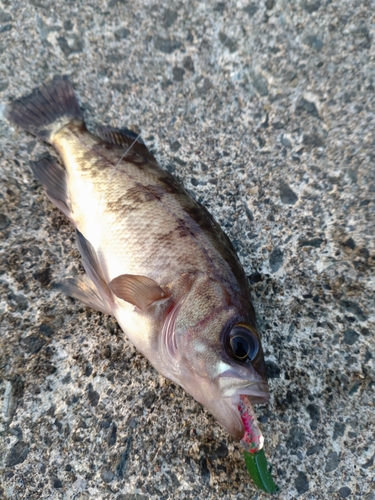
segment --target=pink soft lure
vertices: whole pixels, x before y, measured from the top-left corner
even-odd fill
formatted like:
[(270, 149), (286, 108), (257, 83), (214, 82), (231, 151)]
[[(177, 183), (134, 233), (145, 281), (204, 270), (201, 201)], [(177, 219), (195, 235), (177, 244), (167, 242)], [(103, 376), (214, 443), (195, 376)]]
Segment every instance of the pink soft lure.
[(241, 443), (245, 450), (250, 453), (255, 453), (263, 448), (264, 439), (260, 429), (259, 428), (255, 413), (254, 412), (250, 402), (248, 396), (244, 395), (240, 395), (240, 400), (238, 404), (238, 408), (244, 427), (245, 432), (243, 437)]

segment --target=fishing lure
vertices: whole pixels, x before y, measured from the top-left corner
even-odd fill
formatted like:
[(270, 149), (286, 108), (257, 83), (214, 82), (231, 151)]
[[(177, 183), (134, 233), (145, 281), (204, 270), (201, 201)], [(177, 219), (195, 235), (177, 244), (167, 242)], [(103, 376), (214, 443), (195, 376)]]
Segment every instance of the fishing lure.
[(241, 396), (238, 407), (245, 430), (241, 443), (245, 450), (244, 455), (246, 466), (250, 476), (258, 488), (268, 493), (277, 493), (280, 489), (275, 483), (272, 477), (272, 465), (267, 462), (263, 447), (264, 439), (260, 429), (254, 412), (248, 400), (247, 396)]
[(280, 489), (275, 483), (272, 476), (272, 465), (268, 463), (263, 448), (253, 453), (250, 453), (244, 450), (245, 463), (250, 476), (257, 487), (264, 491), (268, 493), (277, 493)]

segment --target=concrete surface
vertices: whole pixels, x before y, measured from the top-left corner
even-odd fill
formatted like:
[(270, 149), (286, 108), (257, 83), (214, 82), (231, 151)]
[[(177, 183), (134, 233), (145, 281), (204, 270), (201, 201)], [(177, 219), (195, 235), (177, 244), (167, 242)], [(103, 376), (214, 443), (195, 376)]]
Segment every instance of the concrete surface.
[[(374, 225), (375, 215), (374, 122), (374, 0), (271, 0), (251, 2), (93, 0), (89, 1), (3, 0), (0, 7), (0, 103), (25, 94), (53, 74), (69, 74), (78, 92), (89, 125), (108, 124), (138, 129), (165, 168), (170, 169), (211, 211), (233, 240), (253, 285), (253, 297), (270, 372), (271, 403), (258, 408), (269, 459), (273, 464), (282, 499), (375, 498)], [(0, 221), (1, 355), (0, 499), (262, 499), (268, 496), (256, 490), (248, 478), (240, 448), (191, 397), (159, 376), (129, 344), (111, 318), (88, 309), (53, 290), (52, 283), (79, 270), (80, 263), (71, 226), (49, 202), (27, 165), (49, 147), (0, 121), (1, 199)]]

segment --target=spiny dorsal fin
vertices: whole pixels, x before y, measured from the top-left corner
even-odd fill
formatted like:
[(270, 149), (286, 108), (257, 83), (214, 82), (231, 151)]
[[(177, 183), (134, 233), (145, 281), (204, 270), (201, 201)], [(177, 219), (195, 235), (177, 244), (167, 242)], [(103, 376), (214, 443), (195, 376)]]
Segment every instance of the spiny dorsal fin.
[(145, 310), (154, 303), (169, 298), (170, 295), (166, 292), (152, 279), (144, 276), (126, 274), (114, 278), (109, 284), (110, 290), (118, 297), (134, 305), (140, 309)]
[(97, 133), (99, 137), (105, 141), (115, 145), (129, 149), (128, 155), (138, 155), (146, 159), (150, 159), (154, 160), (154, 157), (147, 148), (140, 136), (134, 132), (126, 128), (119, 129), (117, 128), (106, 126), (102, 126), (97, 129)]
[(112, 314), (111, 307), (102, 297), (100, 293), (92, 281), (85, 275), (81, 276), (73, 277), (65, 279), (61, 282), (56, 284), (55, 287), (67, 295), (79, 300), (89, 307), (107, 314)]

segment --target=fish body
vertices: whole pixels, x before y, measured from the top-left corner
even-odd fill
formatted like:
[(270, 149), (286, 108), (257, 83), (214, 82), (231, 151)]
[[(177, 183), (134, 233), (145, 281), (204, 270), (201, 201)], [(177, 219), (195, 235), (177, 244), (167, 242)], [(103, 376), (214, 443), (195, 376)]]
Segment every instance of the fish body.
[(128, 129), (100, 128), (96, 136), (87, 130), (71, 84), (66, 77), (56, 77), (41, 88), (7, 107), (7, 116), (10, 121), (50, 143), (59, 152), (64, 168), (55, 160), (45, 158), (31, 164), (34, 174), (43, 185), (49, 198), (66, 215), (77, 230), (77, 241), (86, 275), (66, 279), (58, 285), (62, 291), (91, 307), (114, 316), (126, 335), (160, 373), (181, 386), (208, 409), (235, 438), (240, 439), (244, 436), (244, 427), (238, 408), (239, 397), (246, 394), (252, 403), (266, 401), (269, 396), (264, 370), (264, 360), (246, 277), (233, 247), (220, 227), (204, 207), (191, 198), (168, 172), (162, 169), (139, 137)]

